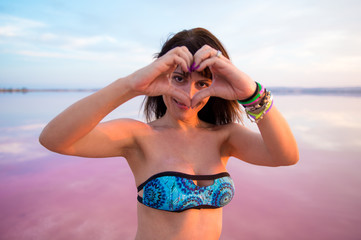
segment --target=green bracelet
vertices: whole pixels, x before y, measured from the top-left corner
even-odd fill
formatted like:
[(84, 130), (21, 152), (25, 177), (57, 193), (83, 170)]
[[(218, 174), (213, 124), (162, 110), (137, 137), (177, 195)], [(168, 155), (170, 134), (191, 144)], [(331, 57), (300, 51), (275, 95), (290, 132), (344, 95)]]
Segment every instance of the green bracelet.
[(256, 82), (257, 86), (255, 91), (253, 95), (251, 97), (244, 100), (238, 100), (239, 103), (243, 105), (248, 105), (255, 102), (260, 98), (263, 87), (260, 83)]

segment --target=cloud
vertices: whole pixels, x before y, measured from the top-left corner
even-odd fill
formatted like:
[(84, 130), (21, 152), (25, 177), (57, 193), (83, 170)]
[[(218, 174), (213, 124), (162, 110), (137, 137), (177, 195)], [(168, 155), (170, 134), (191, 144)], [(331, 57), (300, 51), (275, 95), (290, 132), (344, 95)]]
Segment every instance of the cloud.
[[(138, 42), (127, 39), (118, 40), (116, 37), (104, 34), (92, 35), (59, 34), (51, 31), (51, 26), (41, 22), (23, 18), (19, 18), (7, 15), (0, 15), (0, 19), (5, 20), (0, 26), (0, 36), (6, 36), (0, 42), (6, 48), (5, 53), (37, 58), (67, 59), (93, 61), (121, 61), (124, 55), (128, 56), (126, 62), (149, 61), (149, 59), (143, 56), (150, 56), (154, 53), (154, 49), (149, 49)], [(142, 58), (136, 55), (143, 54)]]
[[(44, 123), (33, 123), (35, 124), (30, 124), (22, 125), (11, 127), (0, 127), (0, 130), (3, 131), (7, 132), (8, 131), (18, 132), (27, 131), (39, 130), (45, 127), (46, 124)], [(1, 137), (0, 139), (1, 141)]]
[(19, 154), (24, 152), (24, 150), (25, 150), (20, 142), (13, 142), (11, 143), (0, 143), (0, 153), (4, 153)]
[[(346, 129), (347, 128), (355, 130), (361, 130), (361, 124), (355, 120), (355, 118), (350, 118), (350, 113), (344, 110), (337, 109), (337, 114), (335, 114), (336, 109), (332, 110), (326, 110), (318, 109), (316, 113), (315, 110), (311, 110), (305, 108), (295, 111), (288, 111), (287, 116), (291, 119), (303, 119), (303, 123), (307, 124), (311, 124), (314, 126), (320, 127), (323, 125), (330, 126), (334, 128)], [(359, 113), (353, 113), (353, 116), (355, 117), (359, 115), (361, 116)], [(310, 127), (310, 125), (307, 126)]]
[[(348, 150), (353, 151), (356, 149), (360, 149), (361, 142), (358, 136), (361, 132), (361, 124), (355, 119), (359, 119), (361, 116), (359, 112), (353, 112), (351, 107), (342, 106), (344, 101), (353, 101), (349, 99), (326, 97), (308, 97), (311, 98), (306, 100), (301, 103), (296, 104), (294, 109), (289, 108), (285, 111), (282, 111), (289, 122), (298, 140), (306, 144), (312, 148), (329, 150), (333, 151), (338, 150)], [(326, 104), (333, 101), (337, 102), (326, 107)], [(359, 101), (355, 101), (355, 105), (357, 105)], [(311, 108), (307, 108), (304, 106), (311, 106)], [(352, 117), (350, 117), (350, 111), (352, 113)]]
[(17, 129), (22, 131), (26, 130), (24, 131), (29, 131), (42, 129), (44, 128), (46, 124), (42, 123), (38, 123), (40, 124), (30, 124), (18, 126)]
[(0, 142), (0, 165), (3, 164), (36, 160), (42, 157), (49, 155), (49, 152), (42, 147), (38, 143), (37, 139), (32, 139), (23, 137), (19, 140), (10, 139), (6, 142)]
[(38, 142), (38, 137), (40, 133), (41, 129), (43, 129), (45, 125), (44, 123), (35, 123), (31, 124), (28, 124), (16, 126), (0, 127), (0, 131), (3, 135), (0, 135), (0, 164), (5, 164), (10, 163), (27, 161), (34, 160), (49, 154)]
[[(84, 3), (70, 4), (64, 3), (60, 4), (35, 5), (37, 15), (26, 14), (29, 18), (21, 18), (8, 15), (0, 15), (0, 52), (21, 61), (25, 59), (24, 67), (46, 60), (50, 70), (59, 66), (66, 68), (70, 66), (80, 72), (63, 71), (72, 76), (79, 75), (83, 70), (109, 72), (109, 65), (118, 74), (127, 73), (150, 62), (152, 55), (159, 50), (159, 44), (169, 33), (188, 28), (200, 26), (208, 28), (219, 37), (229, 51), (233, 62), (256, 79), (261, 79), (265, 84), (274, 85), (320, 86), (326, 83), (331, 86), (350, 85), (358, 85), (361, 73), (361, 45), (361, 34), (359, 30), (361, 19), (359, 12), (361, 2), (352, 0), (338, 1), (287, 1), (273, 0), (267, 1), (257, 0), (252, 2), (238, 1), (228, 1), (227, 4), (213, 2), (205, 5), (201, 2), (186, 1), (184, 5), (173, 8), (166, 4), (153, 3), (136, 3), (125, 6), (114, 4), (85, 5)], [(3, 68), (2, 75), (10, 79), (20, 78), (17, 71)], [(33, 68), (25, 73), (38, 79), (41, 69)], [(179, 12), (187, 12), (192, 18), (179, 17)], [(64, 74), (57, 81), (63, 81), (70, 78)], [(54, 74), (50, 73), (40, 81), (45, 81)], [(88, 65), (96, 63), (97, 68)], [(90, 76), (97, 76), (92, 72)], [(156, 10), (159, 14), (154, 14)]]
[(66, 42), (64, 46), (66, 48), (72, 49), (76, 49), (83, 48), (100, 44), (116, 44), (117, 42), (118, 41), (114, 38), (109, 36), (101, 36), (103, 35), (99, 36), (81, 37), (73, 37), (65, 38)]
[[(243, 4), (230, 10), (221, 23), (232, 23), (221, 30), (233, 60), (237, 66), (240, 66), (251, 73), (255, 77), (264, 81), (281, 83), (284, 78), (283, 84), (287, 84), (308, 86), (317, 84), (322, 85), (323, 80), (329, 85), (358, 85), (361, 74), (361, 33), (359, 29), (361, 18), (356, 9), (360, 9), (360, 2), (354, 1), (341, 2), (337, 1), (317, 1), (288, 2), (273, 0), (275, 1), (257, 1), (250, 4)], [(340, 75), (344, 76), (341, 81)]]
[(55, 58), (59, 58), (72, 59), (76, 58), (76, 57), (68, 55), (68, 54), (56, 52), (44, 51), (38, 51), (20, 50), (22, 51), (17, 51), (14, 53), (21, 55), (34, 57), (38, 57)]
[(0, 36), (10, 37), (14, 37), (14, 36), (18, 35), (19, 31), (20, 32), (19, 28), (18, 28), (14, 26), (5, 25), (5, 26), (0, 27)]
[(0, 29), (0, 36), (7, 37), (13, 37), (22, 36), (27, 34), (34, 29), (37, 29), (45, 27), (46, 25), (45, 23), (29, 19), (17, 17), (9, 15), (0, 14), (0, 20), (1, 24)]

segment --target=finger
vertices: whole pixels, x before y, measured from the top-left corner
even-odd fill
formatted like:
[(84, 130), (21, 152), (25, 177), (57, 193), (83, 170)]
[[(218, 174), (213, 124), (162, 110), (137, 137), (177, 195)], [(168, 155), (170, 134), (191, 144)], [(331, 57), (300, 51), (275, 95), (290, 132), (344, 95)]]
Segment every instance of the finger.
[(217, 50), (207, 45), (205, 45), (195, 53), (194, 57), (195, 69), (197, 70), (198, 65), (207, 59), (214, 57), (217, 55)]
[(182, 68), (183, 70), (185, 70), (187, 73), (190, 68), (193, 61), (193, 56), (190, 52), (187, 47), (183, 46), (181, 47), (177, 47), (171, 50), (176, 56), (176, 57), (180, 57), (180, 58), (184, 59), (185, 62), (187, 67), (184, 69), (183, 69), (183, 65)]
[(199, 104), (203, 99), (209, 97), (213, 95), (213, 88), (209, 87), (209, 88), (204, 89), (197, 92), (193, 97), (191, 101), (191, 107), (193, 108)]
[(172, 68), (171, 67), (172, 71), (172, 72), (178, 67), (176, 66), (180, 66), (181, 68), (184, 72), (188, 72), (189, 70), (189, 66), (187, 65), (189, 65), (186, 60), (182, 57), (178, 55), (174, 55), (176, 56), (173, 56), (172, 63), (171, 62)]
[(178, 101), (179, 101), (183, 103), (187, 106), (190, 107), (191, 105), (191, 100), (188, 94), (182, 90), (179, 89), (174, 87), (171, 87), (169, 92), (167, 94), (173, 97)]
[(189, 50), (187, 47), (183, 46), (182, 48), (182, 52), (184, 55), (184, 56), (187, 60), (188, 66), (190, 67), (193, 62), (193, 55)]
[(213, 58), (209, 58), (201, 62), (197, 67), (195, 71), (200, 72), (202, 72), (205, 68), (209, 67), (211, 70), (211, 71), (216, 69), (217, 68), (222, 67), (222, 64), (223, 66), (225, 62), (217, 57), (211, 57)]

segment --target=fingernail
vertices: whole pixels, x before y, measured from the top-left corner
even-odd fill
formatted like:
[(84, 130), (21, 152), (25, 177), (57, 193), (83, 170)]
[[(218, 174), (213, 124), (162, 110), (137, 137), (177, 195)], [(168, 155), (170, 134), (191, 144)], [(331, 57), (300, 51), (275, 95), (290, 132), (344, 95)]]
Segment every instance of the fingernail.
[(194, 61), (190, 68), (191, 73), (193, 71), (194, 71), (195, 62)]
[(190, 68), (191, 67), (187, 67), (188, 71), (191, 72), (192, 72), (192, 67)]
[(197, 70), (200, 66), (200, 63), (198, 66), (194, 67), (193, 66), (193, 71)]

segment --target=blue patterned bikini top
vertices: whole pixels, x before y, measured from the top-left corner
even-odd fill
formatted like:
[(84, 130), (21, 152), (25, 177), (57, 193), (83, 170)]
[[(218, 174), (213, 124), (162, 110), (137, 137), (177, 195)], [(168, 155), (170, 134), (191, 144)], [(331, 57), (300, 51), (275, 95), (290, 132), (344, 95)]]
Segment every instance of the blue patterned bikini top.
[[(190, 209), (215, 208), (219, 208), (228, 204), (234, 196), (234, 184), (228, 172), (211, 175), (191, 175), (178, 172), (162, 172), (152, 176), (138, 187), (138, 192), (143, 190), (143, 197), (138, 196), (138, 201), (146, 206), (157, 209), (174, 212), (179, 212)], [(207, 186), (199, 186), (194, 183), (193, 180), (214, 180), (214, 184)]]

